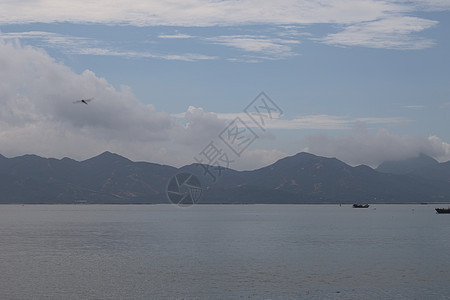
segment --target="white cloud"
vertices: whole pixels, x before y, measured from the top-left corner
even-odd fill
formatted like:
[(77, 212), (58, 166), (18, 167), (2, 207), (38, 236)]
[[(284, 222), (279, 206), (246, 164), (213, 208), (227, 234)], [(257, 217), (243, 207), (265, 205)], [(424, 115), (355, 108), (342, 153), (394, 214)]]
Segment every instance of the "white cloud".
[(204, 111), (203, 108), (198, 108), (191, 106), (189, 106), (188, 110), (184, 113), (177, 115), (182, 117), (186, 120), (185, 130), (182, 131), (177, 139), (180, 143), (193, 146), (197, 145), (199, 151), (210, 141), (217, 137), (220, 132), (226, 127), (226, 123), (223, 119), (219, 119), (218, 115), (214, 113)]
[[(197, 154), (224, 129), (228, 121), (238, 116), (245, 118), (245, 113), (221, 114), (206, 112), (201, 108), (189, 107), (185, 113), (176, 116), (184, 121), (163, 112), (157, 112), (153, 106), (144, 104), (137, 99), (127, 87), (117, 89), (88, 69), (79, 75), (63, 64), (58, 63), (42, 50), (28, 46), (22, 46), (16, 41), (0, 41), (0, 153), (9, 156), (32, 153), (48, 157), (71, 157), (77, 159), (84, 159), (108, 150), (122, 154), (132, 159), (149, 161), (179, 166), (193, 162), (193, 157)], [(438, 137), (421, 138), (396, 136), (382, 129), (375, 135), (362, 130), (354, 134), (333, 138), (327, 135), (311, 137), (308, 149), (315, 154), (336, 156), (351, 163), (366, 163), (375, 164), (387, 159), (392, 159), (421, 152), (442, 159), (450, 159), (450, 146)], [(348, 129), (354, 124), (363, 121), (369, 124), (396, 124), (406, 121), (398, 118), (351, 118), (340, 116), (313, 115), (297, 117), (291, 120), (278, 119), (267, 122), (267, 129)], [(282, 151), (253, 148), (259, 146), (255, 142), (232, 167), (237, 168), (256, 168), (275, 160), (283, 155)], [(74, 99), (96, 97), (89, 105), (73, 104)], [(247, 118), (248, 125), (251, 120)]]
[[(398, 117), (370, 117), (350, 118), (346, 116), (322, 115), (307, 115), (301, 116), (292, 119), (272, 118), (274, 119), (265, 118), (265, 129), (281, 129), (292, 130), (311, 129), (334, 130), (348, 130), (353, 128), (355, 124), (362, 122), (369, 124), (400, 125), (408, 123), (412, 121)], [(218, 119), (230, 121), (238, 117), (244, 121), (249, 127), (258, 127), (246, 113), (242, 112), (240, 113), (210, 113), (208, 114), (214, 114)], [(184, 118), (186, 113), (180, 113), (171, 115), (177, 118)], [(195, 109), (195, 107), (191, 107), (189, 109)]]
[[(253, 150), (248, 150), (243, 153), (239, 162), (239, 169), (244, 170), (251, 170), (267, 166), (274, 163), (278, 160), (287, 156), (288, 155), (284, 152), (276, 149), (272, 150), (255, 149)], [(233, 164), (229, 167), (233, 168), (234, 166)]]
[[(86, 159), (107, 150), (118, 153), (132, 159), (161, 163), (178, 166), (193, 163), (196, 155), (226, 127), (226, 121), (218, 118), (217, 114), (206, 112), (201, 108), (189, 107), (180, 120), (163, 112), (157, 112), (153, 106), (140, 102), (126, 86), (118, 90), (109, 84), (104, 78), (100, 78), (88, 69), (79, 75), (63, 64), (55, 62), (45, 51), (28, 46), (22, 46), (17, 42), (5, 42), (0, 40), (0, 106), (0, 153), (10, 157), (30, 153), (48, 157), (60, 158), (66, 156), (76, 159)], [(263, 158), (275, 155), (269, 151), (265, 157), (261, 152), (257, 159), (249, 160), (255, 163), (268, 161)], [(93, 101), (88, 104), (72, 104), (75, 100), (94, 97)], [(241, 161), (232, 167), (241, 168)], [(249, 162), (244, 165), (257, 167)]]
[(440, 11), (449, 10), (450, 8), (450, 1), (446, 0), (400, 0), (397, 2), (403, 3), (408, 5), (412, 5), (415, 9), (419, 10), (432, 11)]
[(218, 58), (216, 56), (212, 56), (200, 54), (191, 53), (175, 54), (163, 54), (148, 52), (130, 51), (116, 50), (105, 48), (80, 48), (76, 52), (72, 51), (74, 55), (75, 54), (87, 55), (110, 56), (114, 56), (130, 58), (152, 58), (168, 60), (188, 61), (209, 60), (213, 60)]
[(296, 55), (292, 49), (292, 45), (301, 43), (299, 41), (290, 39), (271, 38), (266, 36), (240, 35), (232, 35), (230, 36), (220, 36), (211, 38), (207, 38), (204, 40), (219, 44), (234, 47), (241, 50), (249, 52), (257, 53), (268, 56), (274, 58), (284, 58), (290, 56)]
[(4, 1), (0, 2), (0, 19), (3, 24), (32, 23), (40, 22), (45, 23), (62, 22), (83, 23), (126, 24), (136, 26), (204, 26), (258, 24), (302, 24), (325, 23), (347, 23), (374, 20), (383, 16), (388, 11), (404, 9), (402, 5), (392, 2), (368, 0), (339, 0), (325, 3), (307, 0), (300, 1), (288, 0), (276, 1), (266, 0), (220, 1), (198, 0), (170, 1), (172, 0), (152, 1), (142, 0), (128, 2), (104, 0), (92, 1), (85, 0), (73, 1), (28, 1), (24, 2)]
[(406, 105), (402, 107), (404, 108), (414, 110), (420, 110), (424, 108), (426, 106), (422, 105)]
[(0, 32), (0, 38), (5, 39), (19, 39), (23, 40), (26, 39), (30, 39), (40, 41), (44, 44), (54, 47), (74, 51), (83, 47), (88, 47), (99, 43), (95, 39), (77, 37), (54, 33), (50, 32), (40, 31), (28, 31), (26, 32), (12, 32), (4, 33)]
[(395, 49), (406, 50), (415, 50), (428, 48), (434, 45), (434, 41), (428, 39), (413, 36), (413, 33), (420, 32), (436, 25), (436, 21), (429, 20), (415, 17), (401, 16), (395, 16), (367, 22), (362, 22), (344, 27), (344, 30), (337, 33), (329, 34), (325, 37), (318, 40), (330, 45), (353, 46), (359, 46), (373, 48)]
[[(300, 41), (292, 38), (293, 37), (297, 38), (303, 34), (299, 32), (299, 28), (296, 26), (279, 26), (280, 32), (275, 32), (276, 36), (262, 35), (241, 34), (237, 35), (223, 35), (211, 37), (194, 36), (182, 33), (171, 34), (163, 34), (158, 36), (158, 38), (169, 39), (194, 39), (201, 42), (232, 47), (245, 52), (249, 52), (249, 55), (245, 55), (240, 58), (228, 58), (229, 61), (234, 61), (257, 62), (263, 59), (281, 59), (297, 55), (292, 46), (300, 44)], [(284, 37), (286, 38), (280, 38), (280, 36)]]
[(176, 34), (164, 34), (158, 35), (158, 38), (167, 39), (188, 39), (193, 38), (195, 37), (187, 34), (178, 33)]
[[(339, 32), (328, 34), (323, 39), (315, 39), (331, 45), (344, 46), (359, 46), (375, 48), (400, 49), (424, 49), (434, 45), (434, 41), (415, 35), (433, 26), (438, 22), (413, 16), (416, 12), (450, 10), (449, 0), (421, 0), (413, 1), (393, 0), (389, 1), (369, 0), (337, 0), (331, 1), (295, 0), (245, 0), (239, 1), (229, 0), (221, 1), (197, 0), (173, 1), (169, 0), (155, 1), (140, 0), (128, 2), (103, 0), (93, 1), (84, 0), (74, 1), (0, 1), (0, 23), (5, 24), (56, 23), (60, 22), (115, 25), (150, 26), (170, 26), (193, 27), (263, 25), (273, 26), (281, 31), (279, 36), (298, 36), (298, 26), (308, 26), (314, 24), (328, 24), (337, 25)], [(216, 42), (248, 51), (286, 53), (291, 54), (289, 43), (265, 38), (231, 36), (227, 37), (216, 37)], [(180, 33), (172, 35), (160, 35), (159, 38), (185, 39), (193, 37)]]
[[(87, 70), (79, 75), (64, 65), (56, 62), (46, 53), (41, 50), (28, 46), (22, 46), (16, 43), (0, 41), (0, 114), (0, 153), (9, 156), (31, 153), (49, 157), (58, 157), (67, 156), (78, 159), (84, 159), (98, 154), (106, 150), (114, 151), (135, 159), (174, 164), (188, 163), (192, 161), (190, 152), (198, 149), (198, 145), (187, 145), (190, 137), (197, 137), (197, 143), (205, 143), (209, 137), (206, 133), (212, 130), (209, 116), (198, 116), (192, 113), (187, 118), (189, 126), (186, 127), (167, 113), (157, 112), (152, 105), (142, 104), (126, 86), (118, 90), (110, 85), (105, 79), (97, 77), (92, 71)], [(73, 101), (94, 96), (95, 100), (87, 105), (73, 104)], [(205, 130), (198, 122), (210, 125)]]
[(308, 139), (308, 146), (303, 150), (319, 155), (332, 157), (336, 157), (352, 165), (366, 164), (375, 167), (384, 161), (392, 161), (415, 157), (422, 153), (433, 157), (441, 161), (446, 161), (450, 160), (450, 144), (444, 142), (441, 138), (434, 136), (427, 137), (415, 136), (402, 136), (391, 134), (385, 129), (381, 129), (374, 134), (367, 131), (363, 123), (359, 123), (352, 134), (341, 135), (336, 137), (325, 134), (310, 135)]
[(291, 25), (280, 25), (275, 29), (278, 36), (284, 37), (287, 38), (296, 38), (304, 36), (309, 37), (313, 36), (312, 35), (312, 34), (306, 31), (306, 27), (305, 26)]
[(100, 41), (95, 39), (71, 36), (49, 32), (37, 31), (30, 31), (28, 32), (18, 32), (0, 33), (0, 38), (5, 40), (26, 39), (31, 39), (39, 42), (36, 44), (53, 48), (57, 48), (68, 54), (86, 55), (105, 56), (113, 56), (129, 58), (149, 58), (169, 60), (189, 61), (208, 60), (214, 60), (218, 57), (193, 53), (172, 54), (168, 53), (157, 53), (146, 51), (145, 52), (141, 51), (123, 50), (116, 49), (112, 46), (106, 45)]
[[(0, 38), (7, 40), (21, 39), (22, 40), (31, 40), (40, 46), (44, 46), (52, 48), (58, 48), (67, 54), (124, 57), (129, 58), (149, 58), (186, 61), (211, 60), (217, 59), (217, 56), (192, 53), (173, 54), (167, 53), (159, 53), (147, 51), (122, 50), (98, 40), (90, 38), (86, 38), (41, 31), (30, 31), (26, 32), (16, 32), (0, 33)], [(298, 40), (274, 38), (263, 36), (239, 35), (208, 38), (198, 37), (179, 33), (171, 35), (159, 35), (158, 38), (165, 39), (195, 39), (200, 41), (234, 47), (238, 49), (260, 55), (258, 58), (267, 59), (278, 59), (296, 55), (291, 46), (300, 43)], [(260, 56), (265, 55), (265, 57)]]

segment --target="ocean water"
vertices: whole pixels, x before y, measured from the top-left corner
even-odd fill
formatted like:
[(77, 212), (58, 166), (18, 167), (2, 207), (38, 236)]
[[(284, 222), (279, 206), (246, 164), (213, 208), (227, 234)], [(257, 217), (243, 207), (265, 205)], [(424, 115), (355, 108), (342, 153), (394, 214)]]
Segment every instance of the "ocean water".
[(354, 209), (347, 205), (208, 205), (196, 205), (189, 208), (181, 208), (170, 205), (0, 205), (0, 299), (245, 299), (450, 299), (450, 215), (436, 215), (433, 205), (373, 205), (368, 209)]

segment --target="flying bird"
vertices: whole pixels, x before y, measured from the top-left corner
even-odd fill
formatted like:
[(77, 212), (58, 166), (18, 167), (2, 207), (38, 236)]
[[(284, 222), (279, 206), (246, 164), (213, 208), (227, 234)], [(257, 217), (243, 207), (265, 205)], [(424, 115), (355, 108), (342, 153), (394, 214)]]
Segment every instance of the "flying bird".
[(93, 100), (95, 98), (91, 98), (87, 99), (83, 99), (72, 102), (75, 104), (79, 103), (83, 103), (87, 105), (88, 103), (89, 102)]

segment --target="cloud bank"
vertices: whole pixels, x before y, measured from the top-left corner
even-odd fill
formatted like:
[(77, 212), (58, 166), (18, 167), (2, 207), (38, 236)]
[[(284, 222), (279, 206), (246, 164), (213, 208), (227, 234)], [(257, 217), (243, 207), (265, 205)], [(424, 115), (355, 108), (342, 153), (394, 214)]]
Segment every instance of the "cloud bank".
[[(23, 46), (17, 41), (13, 42), (0, 40), (0, 153), (9, 157), (32, 153), (45, 157), (61, 158), (65, 156), (80, 160), (89, 158), (107, 150), (121, 154), (135, 160), (141, 160), (178, 166), (193, 163), (196, 155), (226, 127), (227, 120), (219, 118), (218, 114), (205, 111), (201, 108), (189, 107), (185, 113), (177, 117), (158, 111), (151, 105), (144, 104), (136, 98), (128, 87), (116, 88), (89, 70), (77, 74), (63, 64), (57, 62), (44, 51), (30, 46)], [(281, 156), (280, 151), (252, 149), (243, 160), (231, 166), (237, 168), (256, 168)], [(94, 97), (93, 101), (88, 104), (74, 104), (73, 101)]]
[[(85, 158), (109, 149), (125, 150), (123, 154), (132, 154), (131, 148), (145, 148), (148, 152), (145, 158), (159, 160), (158, 154), (164, 146), (154, 147), (155, 143), (171, 143), (174, 137), (182, 136), (187, 140), (193, 133), (168, 114), (163, 112), (157, 112), (153, 106), (144, 104), (137, 99), (126, 86), (118, 90), (109, 84), (106, 79), (97, 77), (92, 71), (87, 70), (79, 75), (64, 65), (55, 61), (44, 51), (28, 46), (22, 46), (17, 42), (0, 42), (0, 146), (3, 154), (15, 155), (29, 153), (58, 157), (62, 154), (76, 158)], [(90, 98), (96, 98), (88, 105), (73, 104), (74, 100)], [(200, 131), (200, 136), (209, 136)], [(180, 138), (176, 143), (184, 141)]]
[[(79, 0), (81, 1), (28, 1), (17, 3), (13, 1), (0, 1), (0, 24), (64, 23), (85, 24), (127, 25), (140, 27), (151, 26), (204, 27), (224, 26), (228, 27), (261, 25), (275, 27), (278, 36), (264, 37), (257, 35), (245, 35), (239, 34), (224, 36), (202, 37), (200, 41), (209, 41), (213, 43), (234, 47), (243, 51), (271, 54), (268, 58), (273, 59), (277, 53), (282, 55), (278, 59), (293, 56), (291, 44), (299, 41), (280, 38), (296, 26), (308, 26), (316, 24), (334, 25), (324, 36), (311, 38), (317, 41), (330, 45), (409, 50), (414, 50), (432, 47), (436, 43), (431, 39), (418, 35), (424, 31), (435, 26), (439, 22), (418, 16), (421, 12), (444, 11), (450, 10), (450, 4), (445, 0), (402, 1), (356, 0), (315, 1), (309, 0), (244, 0), (240, 1), (230, 0), (221, 1), (201, 0), (169, 1), (171, 0), (155, 1), (140, 0), (129, 2), (103, 0), (93, 1)], [(87, 53), (98, 55), (110, 55), (133, 56), (169, 59), (180, 59), (175, 55), (167, 57), (157, 53), (129, 53), (129, 51), (99, 51), (103, 48), (90, 47)], [(188, 39), (194, 37), (184, 32), (174, 34), (160, 34), (158, 38), (175, 39)], [(190, 60), (210, 59), (215, 56), (203, 56), (199, 54), (191, 54)], [(48, 42), (55, 42), (54, 36)]]
[(369, 22), (363, 22), (344, 27), (341, 32), (330, 34), (325, 37), (318, 40), (330, 45), (351, 46), (359, 46), (371, 48), (395, 49), (406, 50), (418, 50), (428, 48), (433, 46), (435, 42), (432, 40), (415, 36), (413, 34), (435, 26), (439, 22), (415, 17), (401, 16), (397, 16)]
[(39, 46), (58, 49), (67, 55), (83, 55), (104, 56), (121, 57), (135, 59), (144, 59), (148, 58), (155, 59), (186, 61), (192, 62), (193, 61), (218, 59), (214, 56), (195, 53), (183, 53), (179, 54), (171, 53), (166, 53), (147, 51), (139, 51), (123, 49), (115, 47), (96, 39), (73, 36), (42, 31), (29, 31), (27, 32), (16, 32), (4, 33), (0, 32), (0, 38), (7, 40), (29, 40)]
[[(17, 5), (15, 1), (3, 1), (0, 5), (0, 19), (3, 24), (46, 23), (64, 22), (79, 23), (123, 24), (139, 26), (228, 26), (251, 24), (294, 24), (337, 23), (344, 24), (379, 19), (386, 15), (386, 12), (399, 12), (408, 10), (411, 5), (394, 1), (355, 0), (351, 1), (345, 0), (330, 1), (326, 3), (308, 0), (299, 1), (289, 0), (276, 1), (266, 0), (220, 1), (198, 0), (172, 1), (168, 0), (156, 1), (141, 0), (129, 2), (103, 0), (93, 1), (82, 0), (78, 1), (56, 1), (27, 1)], [(425, 2), (421, 2), (422, 6), (431, 7)]]
[(441, 138), (434, 136), (425, 137), (421, 136), (402, 136), (389, 133), (387, 129), (380, 129), (375, 133), (370, 133), (366, 128), (364, 123), (358, 123), (355, 127), (353, 134), (340, 135), (336, 137), (326, 134), (311, 135), (308, 139), (308, 146), (303, 150), (319, 155), (335, 157), (352, 165), (357, 165), (364, 164), (376, 167), (384, 161), (392, 161), (415, 157), (422, 153), (433, 157), (441, 161), (446, 161), (450, 160), (450, 144), (444, 142)]
[[(151, 105), (144, 104), (135, 97), (130, 89), (123, 86), (119, 90), (87, 69), (79, 75), (63, 64), (56, 61), (42, 50), (29, 46), (23, 46), (18, 42), (0, 40), (0, 153), (10, 157), (30, 153), (48, 157), (86, 159), (107, 150), (119, 153), (135, 160), (141, 160), (180, 166), (194, 162), (193, 158), (211, 141), (216, 140), (229, 121), (237, 117), (246, 118), (242, 113), (226, 114), (208, 112), (201, 108), (189, 107), (186, 112), (175, 116), (164, 112), (159, 112)], [(396, 136), (383, 129), (374, 134), (360, 128), (351, 134), (334, 137), (327, 135), (315, 135), (310, 137), (306, 150), (318, 155), (335, 156), (349, 163), (377, 165), (385, 160), (392, 160), (414, 156), (421, 152), (442, 160), (450, 160), (450, 145), (437, 137), (418, 137)], [(267, 123), (267, 130), (298, 130), (311, 129), (334, 130), (349, 130), (352, 124), (395, 124), (404, 120), (393, 118), (358, 118), (352, 119), (336, 116), (317, 115), (299, 117), (291, 120), (277, 119)], [(269, 149), (267, 143), (274, 139), (274, 135), (258, 132), (260, 138), (234, 163), (231, 167), (238, 169), (251, 169), (264, 166), (286, 155), (283, 149), (283, 141), (277, 140), (278, 150), (272, 142)], [(72, 104), (74, 100), (95, 97), (90, 104)], [(265, 149), (260, 148), (265, 144)]]

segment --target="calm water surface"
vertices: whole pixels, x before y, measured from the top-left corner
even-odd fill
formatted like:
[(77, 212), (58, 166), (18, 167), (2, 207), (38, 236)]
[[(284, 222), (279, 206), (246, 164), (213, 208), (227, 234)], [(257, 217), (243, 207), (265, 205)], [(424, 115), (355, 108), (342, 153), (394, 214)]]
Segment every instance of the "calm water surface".
[(433, 205), (373, 205), (368, 209), (353, 209), (349, 206), (327, 205), (199, 205), (187, 209), (169, 205), (134, 205), (128, 206), (98, 205), (0, 205), (0, 299), (142, 299), (157, 298), (234, 299), (238, 298), (271, 299), (299, 298), (308, 299), (450, 299), (450, 215), (436, 215)]

